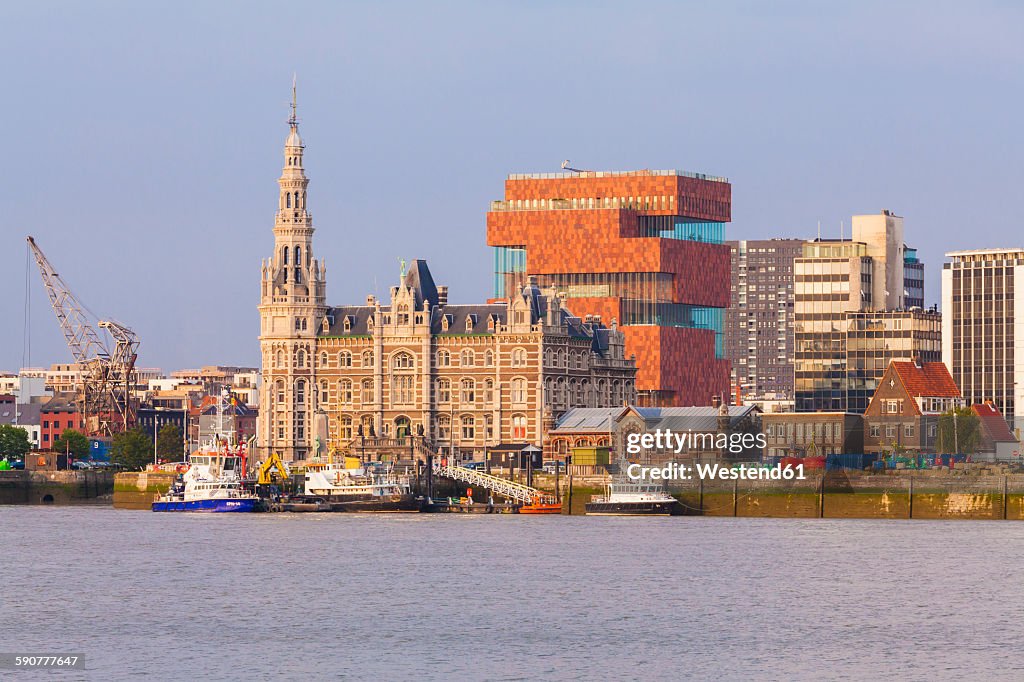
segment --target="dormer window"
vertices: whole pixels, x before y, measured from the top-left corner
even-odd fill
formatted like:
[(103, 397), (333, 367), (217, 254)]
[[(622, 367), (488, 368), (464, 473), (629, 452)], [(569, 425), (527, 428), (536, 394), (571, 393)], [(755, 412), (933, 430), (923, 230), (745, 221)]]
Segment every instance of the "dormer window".
[(343, 323), (343, 329), (345, 333), (350, 333), (352, 329), (352, 316), (345, 316)]
[(465, 329), (466, 333), (471, 333), (473, 330), (475, 321), (474, 316), (470, 315), (466, 317), (465, 325)]

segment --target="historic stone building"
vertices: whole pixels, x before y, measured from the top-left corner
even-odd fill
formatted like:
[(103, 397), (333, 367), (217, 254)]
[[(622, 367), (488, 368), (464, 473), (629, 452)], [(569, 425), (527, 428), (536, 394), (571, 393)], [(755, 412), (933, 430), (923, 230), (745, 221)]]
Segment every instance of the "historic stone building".
[(542, 291), (533, 281), (523, 281), (507, 302), (475, 305), (448, 305), (446, 287), (435, 285), (425, 261), (413, 261), (385, 303), (370, 295), (364, 305), (329, 307), (325, 304), (326, 268), (313, 257), (313, 227), (306, 201), (307, 178), (302, 165), (303, 149), (293, 105), (276, 221), (274, 255), (262, 266), (261, 319), (262, 381), (258, 432), (259, 456), (278, 451), (286, 460), (302, 460), (333, 446), (370, 457), (406, 457), (430, 451), (475, 456), (500, 443), (542, 443), (544, 427), (569, 407), (621, 405), (635, 401), (636, 360), (624, 357), (624, 336), (613, 319), (606, 327), (599, 317), (576, 318), (565, 308), (564, 297), (552, 289)]

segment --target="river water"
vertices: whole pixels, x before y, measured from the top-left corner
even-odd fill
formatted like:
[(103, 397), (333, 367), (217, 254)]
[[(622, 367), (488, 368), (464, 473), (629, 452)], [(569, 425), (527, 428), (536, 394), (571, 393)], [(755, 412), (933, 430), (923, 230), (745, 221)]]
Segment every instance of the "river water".
[(157, 514), (92, 507), (51, 508), (13, 506), (0, 508), (0, 652), (84, 652), (87, 671), (7, 674), (9, 679), (328, 679), (432, 680), (639, 679), (1024, 679), (1022, 562), (1024, 523), (718, 518), (531, 517), (527, 516), (283, 514), (239, 515)]

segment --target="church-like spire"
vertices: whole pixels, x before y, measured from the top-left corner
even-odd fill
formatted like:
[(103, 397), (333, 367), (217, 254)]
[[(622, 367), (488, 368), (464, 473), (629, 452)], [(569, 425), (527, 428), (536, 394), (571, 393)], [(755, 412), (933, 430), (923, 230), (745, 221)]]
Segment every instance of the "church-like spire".
[[(297, 102), (297, 79), (295, 74), (293, 74), (291, 113), (288, 121), (290, 128), (290, 132), (285, 144), (286, 148), (286, 157), (290, 154), (294, 154), (296, 149), (301, 150), (304, 145), (298, 131)], [(301, 151), (298, 151), (299, 159), (301, 162)]]

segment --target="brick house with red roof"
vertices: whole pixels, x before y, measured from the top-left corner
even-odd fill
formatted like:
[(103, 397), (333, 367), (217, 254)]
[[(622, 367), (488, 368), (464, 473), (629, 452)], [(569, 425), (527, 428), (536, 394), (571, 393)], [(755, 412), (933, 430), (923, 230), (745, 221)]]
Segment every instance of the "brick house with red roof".
[(901, 448), (910, 454), (934, 453), (940, 414), (963, 404), (961, 394), (944, 362), (891, 361), (884, 374), (864, 414), (864, 449), (866, 453), (881, 454)]

